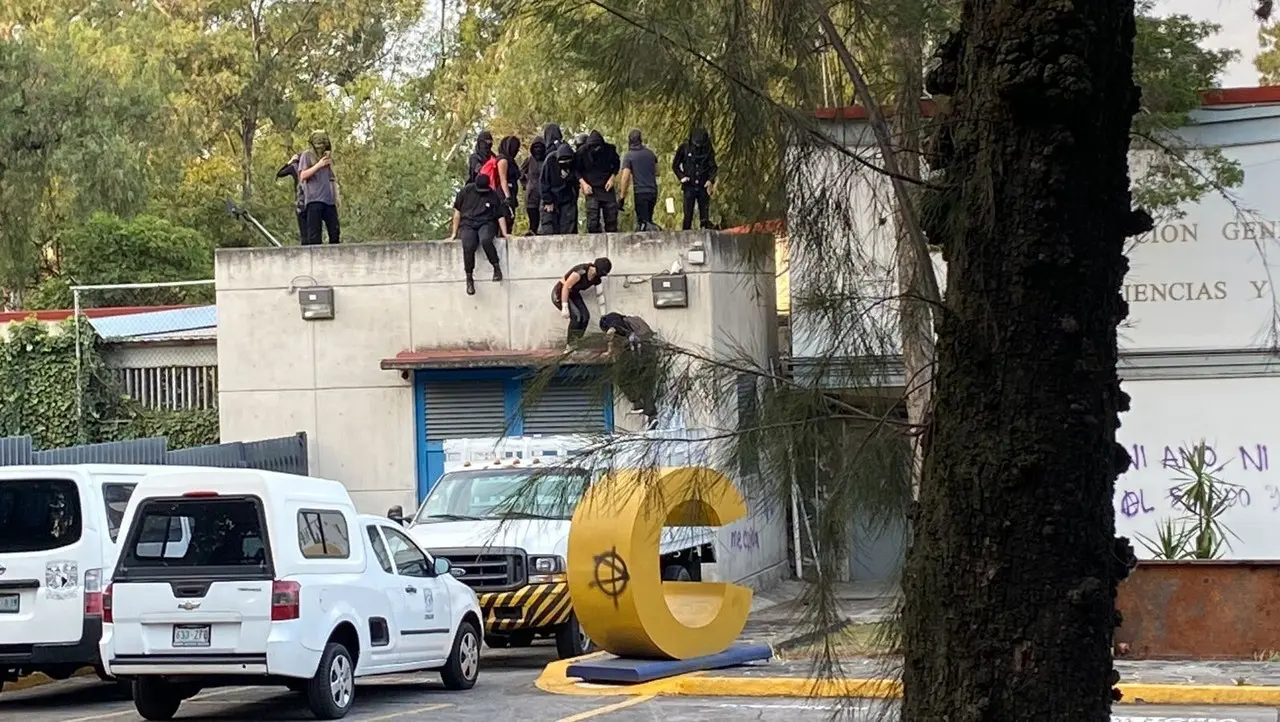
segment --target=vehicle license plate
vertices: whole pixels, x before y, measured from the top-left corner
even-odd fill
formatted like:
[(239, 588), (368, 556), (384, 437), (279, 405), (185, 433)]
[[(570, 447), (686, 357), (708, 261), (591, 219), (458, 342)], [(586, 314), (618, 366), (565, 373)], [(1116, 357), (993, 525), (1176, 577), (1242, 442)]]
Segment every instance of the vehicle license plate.
[(174, 625), (173, 630), (173, 648), (209, 647), (211, 642), (211, 625)]
[(0, 594), (0, 613), (18, 613), (20, 610), (20, 595), (16, 594)]

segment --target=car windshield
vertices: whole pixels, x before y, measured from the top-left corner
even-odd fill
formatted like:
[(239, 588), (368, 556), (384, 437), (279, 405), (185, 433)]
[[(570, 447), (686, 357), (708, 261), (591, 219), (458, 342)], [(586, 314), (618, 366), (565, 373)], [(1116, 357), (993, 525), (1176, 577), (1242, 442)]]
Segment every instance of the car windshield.
[(526, 469), (461, 470), (444, 474), (435, 485), (415, 517), (415, 523), (484, 519), (503, 519), (524, 518), (568, 520), (591, 479), (586, 472), (569, 469)]
[(82, 533), (81, 506), (77, 487), (73, 481), (52, 479), (42, 480), (21, 479), (0, 482), (0, 553), (43, 551), (66, 547), (78, 541)]

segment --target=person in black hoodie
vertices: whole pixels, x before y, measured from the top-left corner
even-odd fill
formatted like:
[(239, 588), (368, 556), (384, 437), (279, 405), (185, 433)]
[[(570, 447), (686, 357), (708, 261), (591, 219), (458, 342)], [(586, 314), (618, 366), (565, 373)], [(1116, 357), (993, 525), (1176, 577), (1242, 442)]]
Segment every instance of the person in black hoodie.
[(295, 194), (295, 210), (299, 231), (300, 244), (305, 242), (307, 225), (304, 193), (303, 186), (299, 181), (298, 162), (300, 158), (300, 154), (294, 154), (287, 164), (281, 167), (277, 173), (276, 178), (292, 177)]
[(498, 283), (503, 277), (494, 240), (499, 232), (505, 238), (509, 238), (505, 201), (501, 193), (491, 188), (488, 174), (478, 174), (474, 182), (465, 186), (455, 197), (451, 240), (461, 239), (462, 243), (467, 295), (474, 295), (476, 291), (473, 278), (476, 251), (482, 248), (493, 269), (493, 280)]
[(561, 141), (557, 146), (553, 156), (549, 155), (541, 170), (539, 186), (539, 193), (542, 209), (540, 220), (540, 235), (565, 234), (576, 234), (578, 230), (578, 176), (574, 152), (569, 145)]
[(578, 166), (581, 170), (580, 189), (587, 197), (588, 233), (617, 232), (619, 205), (614, 186), (620, 167), (620, 159), (615, 146), (606, 142), (599, 131), (593, 130), (577, 152)]
[(527, 235), (534, 235), (538, 233), (540, 222), (540, 198), (539, 187), (541, 170), (547, 155), (547, 145), (541, 137), (535, 137), (532, 142), (530, 148), (530, 153), (526, 158), (520, 170), (526, 187), (526, 202), (525, 207), (529, 222), (529, 231)]
[(564, 143), (562, 130), (558, 124), (553, 123), (549, 123), (544, 126), (542, 137), (544, 141), (548, 155), (554, 154), (560, 145)]
[(673, 163), (673, 172), (682, 184), (683, 198), (683, 230), (692, 229), (694, 206), (698, 206), (701, 228), (706, 229), (715, 228), (710, 220), (710, 197), (713, 191), (718, 171), (714, 150), (709, 135), (705, 129), (698, 127), (692, 132), (688, 141), (678, 148)]
[(480, 133), (477, 139), (475, 150), (468, 159), (468, 167), (466, 183), (473, 183), (484, 164), (494, 155), (492, 151), (493, 145), (493, 137), (490, 131), (485, 130)]
[(518, 204), (518, 194), (521, 176), (515, 160), (521, 145), (519, 138), (515, 136), (505, 136), (499, 144), (497, 168), (499, 179), (499, 189), (504, 195), (511, 212), (508, 214), (509, 222), (514, 225), (514, 212)]

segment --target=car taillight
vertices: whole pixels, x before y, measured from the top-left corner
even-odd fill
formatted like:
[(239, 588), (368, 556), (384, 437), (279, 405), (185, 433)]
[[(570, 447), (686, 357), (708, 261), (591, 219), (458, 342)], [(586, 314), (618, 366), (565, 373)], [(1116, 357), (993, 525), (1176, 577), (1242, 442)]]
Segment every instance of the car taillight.
[(101, 569), (87, 569), (84, 573), (83, 585), (84, 615), (100, 616), (103, 610), (102, 593), (102, 578)]
[(104, 623), (113, 623), (112, 604), (113, 584), (109, 583), (99, 597), (99, 609)]
[(272, 586), (271, 615), (272, 621), (296, 620), (300, 617), (300, 584), (292, 581), (274, 581)]

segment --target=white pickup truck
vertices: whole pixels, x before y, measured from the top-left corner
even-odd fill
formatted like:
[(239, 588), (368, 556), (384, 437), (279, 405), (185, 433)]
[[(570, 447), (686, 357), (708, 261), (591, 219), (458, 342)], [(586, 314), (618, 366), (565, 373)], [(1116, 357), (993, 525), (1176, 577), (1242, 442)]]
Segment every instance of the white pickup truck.
[[(576, 657), (591, 650), (591, 641), (581, 630), (572, 608), (565, 575), (570, 520), (581, 495), (567, 490), (583, 490), (601, 474), (565, 462), (587, 440), (561, 436), (445, 440), (445, 471), (411, 518), (405, 518), (394, 508), (387, 515), (408, 525), (408, 534), (432, 554), (450, 559), (456, 577), (476, 591), (485, 619), (485, 642), (494, 648), (528, 646), (537, 637), (554, 637), (560, 658)], [(715, 529), (703, 527), (665, 528), (660, 545), (665, 580), (702, 581), (702, 565), (715, 562)], [(690, 464), (687, 454), (667, 455), (664, 466)], [(527, 484), (537, 474), (536, 488)]]

